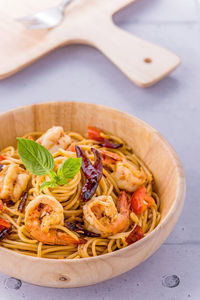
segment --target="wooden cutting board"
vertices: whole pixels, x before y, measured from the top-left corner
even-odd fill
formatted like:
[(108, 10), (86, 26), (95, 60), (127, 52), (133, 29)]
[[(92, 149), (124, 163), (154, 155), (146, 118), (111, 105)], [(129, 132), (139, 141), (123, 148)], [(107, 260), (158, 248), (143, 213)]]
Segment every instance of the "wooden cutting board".
[(40, 1), (30, 0), (0, 0), (0, 79), (3, 79), (19, 71), (44, 55), (57, 48), (64, 45), (78, 43), (90, 45), (97, 48), (108, 58), (131, 80), (141, 87), (147, 87), (157, 82), (168, 74), (179, 65), (180, 61), (179, 57), (165, 49), (152, 44), (132, 35), (116, 26), (112, 20), (112, 15), (116, 12), (136, 0), (75, 0), (65, 9), (65, 18), (61, 25), (51, 30), (44, 30), (32, 31), (28, 30), (22, 25), (15, 20), (15, 18), (22, 17), (33, 13), (39, 10), (53, 6), (61, 2), (58, 0), (44, 0)]

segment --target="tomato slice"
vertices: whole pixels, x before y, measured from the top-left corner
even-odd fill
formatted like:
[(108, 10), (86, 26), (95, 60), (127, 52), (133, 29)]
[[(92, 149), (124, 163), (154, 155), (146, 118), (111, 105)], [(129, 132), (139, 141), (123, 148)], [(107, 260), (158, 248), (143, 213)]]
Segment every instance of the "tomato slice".
[(89, 126), (88, 127), (88, 136), (89, 138), (97, 141), (102, 142), (104, 141), (104, 139), (101, 135), (102, 131), (95, 127)]
[(131, 207), (134, 213), (138, 215), (145, 211), (147, 208), (148, 207), (154, 205), (154, 199), (150, 196), (149, 196), (145, 187), (144, 186), (140, 188), (134, 193), (133, 194), (131, 200)]
[(5, 220), (0, 217), (0, 240), (4, 239), (7, 235), (11, 233), (12, 227), (12, 225)]
[(0, 154), (0, 161), (5, 159), (5, 157), (4, 156)]
[(9, 229), (11, 226), (11, 224), (5, 220), (0, 217), (0, 232), (2, 227), (4, 230), (5, 228)]

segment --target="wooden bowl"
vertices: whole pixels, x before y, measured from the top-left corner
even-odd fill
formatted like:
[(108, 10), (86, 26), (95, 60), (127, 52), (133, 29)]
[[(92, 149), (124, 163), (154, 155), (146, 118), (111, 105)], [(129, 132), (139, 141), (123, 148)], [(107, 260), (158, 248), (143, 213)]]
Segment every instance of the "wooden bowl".
[(12, 276), (37, 285), (63, 288), (83, 286), (94, 284), (106, 280), (123, 273), (133, 268), (144, 261), (158, 249), (168, 236), (172, 230), (179, 216), (183, 206), (185, 193), (185, 177), (179, 160), (175, 152), (164, 138), (154, 129), (142, 121), (132, 116), (117, 110), (106, 107), (93, 104), (70, 102), (53, 102), (32, 105), (15, 109), (0, 115), (0, 150), (9, 145), (16, 145), (16, 137), (32, 131), (42, 131), (46, 130), (53, 125), (61, 125), (67, 130), (72, 130), (85, 134), (88, 125), (95, 126), (106, 130), (124, 139), (147, 165), (153, 173), (161, 201), (161, 220), (158, 226), (147, 236), (134, 244), (115, 252), (96, 257), (70, 260), (64, 259), (59, 260), (39, 258), (18, 254), (13, 251), (0, 247), (0, 254), (1, 260), (0, 267), (0, 271)]

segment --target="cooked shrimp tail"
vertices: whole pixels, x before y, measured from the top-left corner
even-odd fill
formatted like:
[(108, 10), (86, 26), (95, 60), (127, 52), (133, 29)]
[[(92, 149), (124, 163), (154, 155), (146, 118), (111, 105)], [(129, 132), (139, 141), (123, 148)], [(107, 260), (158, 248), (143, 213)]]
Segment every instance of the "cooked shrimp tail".
[(130, 211), (129, 206), (128, 197), (125, 192), (122, 192), (117, 202), (117, 208), (111, 196), (99, 196), (93, 198), (83, 206), (83, 210), (85, 225), (87, 229), (93, 232), (101, 234), (102, 237), (106, 237), (126, 230), (129, 226), (129, 215)]
[[(79, 239), (77, 240), (73, 238), (73, 237), (69, 235), (64, 232), (59, 232), (58, 230), (52, 229), (49, 232), (49, 238), (47, 238), (45, 234), (44, 239), (41, 235), (41, 241), (44, 243), (54, 245), (67, 245), (72, 244), (76, 245), (81, 244), (85, 244), (87, 241), (84, 239)], [(42, 240), (43, 238), (43, 242)]]
[(121, 192), (118, 198), (117, 203), (117, 208), (121, 215), (122, 214), (127, 214), (129, 211), (129, 202), (128, 197), (125, 191)]
[(28, 231), (34, 238), (43, 243), (53, 245), (61, 245), (78, 244), (82, 244), (86, 242), (84, 239), (79, 239), (77, 235), (69, 231), (69, 234), (63, 231), (59, 231), (61, 225), (61, 230), (64, 222), (63, 206), (53, 197), (45, 195), (40, 195), (30, 202), (26, 208), (25, 215), (25, 226)]

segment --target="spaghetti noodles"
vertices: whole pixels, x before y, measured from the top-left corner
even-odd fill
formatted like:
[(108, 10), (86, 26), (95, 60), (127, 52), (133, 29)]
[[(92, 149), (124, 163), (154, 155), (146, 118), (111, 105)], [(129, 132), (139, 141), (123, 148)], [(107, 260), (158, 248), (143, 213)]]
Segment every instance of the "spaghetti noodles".
[[(87, 211), (89, 202), (85, 203), (80, 199), (80, 195), (85, 182), (85, 177), (82, 171), (78, 172), (66, 185), (59, 185), (55, 187), (47, 187), (42, 190), (40, 188), (42, 183), (49, 179), (47, 175), (33, 175), (29, 173), (30, 179), (26, 191), (28, 194), (26, 201), (26, 206), (37, 197), (41, 195), (45, 195), (53, 197), (60, 202), (63, 208), (64, 216), (64, 223), (54, 226), (54, 229), (67, 234), (75, 239), (84, 238), (85, 242), (81, 244), (55, 245), (46, 244), (33, 238), (33, 237), (26, 227), (25, 220), (25, 210), (19, 210), (20, 199), (15, 202), (11, 201), (11, 203), (4, 201), (0, 208), (0, 217), (12, 225), (12, 232), (4, 237), (0, 242), (1, 246), (12, 250), (22, 254), (45, 258), (61, 259), (65, 258), (69, 259), (90, 257), (109, 253), (125, 247), (129, 244), (131, 232), (139, 226), (145, 236), (148, 234), (158, 225), (160, 218), (160, 202), (159, 197), (154, 190), (153, 177), (151, 173), (145, 165), (130, 148), (119, 138), (101, 131), (100, 138), (87, 138), (76, 132), (66, 132), (66, 135), (71, 139), (67, 149), (59, 148), (53, 153), (54, 163), (54, 170), (56, 171), (61, 163), (67, 159), (72, 157), (76, 157), (75, 145), (81, 148), (87, 156), (90, 161), (94, 164), (94, 155), (91, 148), (97, 149), (101, 154), (103, 161), (103, 169), (102, 176), (94, 195), (90, 201), (94, 199), (101, 200), (102, 196), (115, 204), (117, 203), (122, 190), (126, 191), (126, 195), (128, 200), (128, 224), (124, 231), (111, 230), (109, 234), (103, 234), (103, 229), (109, 221), (109, 216), (106, 216), (105, 209), (100, 219), (96, 220), (99, 225), (95, 227), (94, 223), (88, 225), (88, 220)], [(14, 147), (10, 146), (1, 151), (0, 161), (1, 165), (0, 178), (6, 167), (16, 165), (27, 173), (17, 151)], [(24, 136), (24, 138), (30, 138), (35, 141), (42, 138), (43, 132), (31, 132)], [(137, 198), (136, 191), (145, 186), (147, 197)], [(143, 207), (139, 214), (134, 209), (137, 199), (142, 200)], [(73, 230), (63, 224), (81, 224), (83, 231), (79, 230)], [(115, 145), (121, 145), (112, 148), (109, 144), (111, 142)], [(148, 198), (153, 198), (153, 202), (149, 205)], [(132, 175), (135, 179), (135, 184), (131, 182)], [(102, 205), (111, 205), (103, 200)], [(0, 180), (0, 190), (3, 188), (1, 178)], [(94, 233), (94, 235), (87, 234), (87, 230)], [(83, 216), (83, 207), (85, 207), (86, 212)], [(93, 218), (97, 217), (98, 214), (93, 213)], [(104, 221), (104, 227), (99, 228), (103, 223)]]

